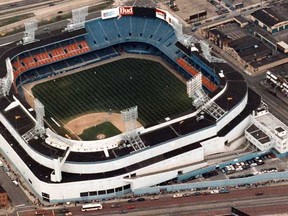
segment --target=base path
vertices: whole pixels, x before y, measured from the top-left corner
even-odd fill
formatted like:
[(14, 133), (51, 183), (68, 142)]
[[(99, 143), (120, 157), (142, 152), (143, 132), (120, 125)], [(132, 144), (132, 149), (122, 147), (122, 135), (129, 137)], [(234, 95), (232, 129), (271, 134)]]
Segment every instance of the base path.
[[(110, 122), (122, 132), (125, 132), (125, 125), (122, 120), (121, 118), (121, 114), (117, 113), (114, 113), (105, 112), (101, 113), (93, 113), (81, 116), (70, 121), (64, 126), (79, 136), (84, 130), (97, 125), (101, 124), (105, 122)], [(138, 121), (137, 123), (137, 128), (142, 126)]]

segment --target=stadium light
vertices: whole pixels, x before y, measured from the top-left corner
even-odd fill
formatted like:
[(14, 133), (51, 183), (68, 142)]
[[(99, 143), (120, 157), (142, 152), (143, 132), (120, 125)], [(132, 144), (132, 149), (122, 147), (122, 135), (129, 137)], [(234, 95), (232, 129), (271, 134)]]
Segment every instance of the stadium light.
[(35, 106), (36, 118), (37, 124), (36, 122), (35, 130), (41, 135), (45, 133), (44, 122), (45, 110), (44, 105), (37, 99), (35, 99), (34, 102)]
[(9, 95), (9, 92), (11, 88), (14, 78), (13, 69), (10, 58), (7, 58), (5, 62), (6, 62), (6, 66), (7, 72), (6, 76), (0, 80), (0, 95), (6, 96)]
[(72, 11), (72, 19), (71, 19), (69, 24), (68, 24), (66, 29), (65, 30), (71, 31), (79, 29), (84, 28), (86, 17), (88, 14), (88, 6), (86, 6), (81, 8), (73, 10)]
[(202, 87), (202, 75), (203, 74), (199, 73), (198, 74), (193, 77), (193, 78), (186, 82), (187, 88), (187, 93), (189, 97), (193, 99), (193, 105), (198, 109), (203, 110), (209, 114), (217, 120), (221, 118), (225, 113), (225, 111), (212, 100), (209, 97), (204, 91)]
[(124, 139), (129, 142), (135, 151), (142, 149), (146, 147), (137, 132), (137, 125), (138, 111), (138, 107), (136, 106), (129, 108), (126, 109), (121, 111), (121, 113), (122, 121), (124, 122), (126, 131)]
[(26, 44), (31, 43), (35, 41), (35, 32), (37, 29), (37, 21), (34, 19), (33, 19), (29, 21), (24, 24), (25, 26), (25, 30), (23, 38), (23, 44)]

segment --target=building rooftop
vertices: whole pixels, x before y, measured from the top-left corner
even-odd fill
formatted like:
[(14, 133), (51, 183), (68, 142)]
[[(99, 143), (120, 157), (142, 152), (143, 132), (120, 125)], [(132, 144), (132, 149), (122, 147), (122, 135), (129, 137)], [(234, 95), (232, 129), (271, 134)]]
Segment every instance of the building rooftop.
[(245, 36), (245, 37), (235, 40), (230, 43), (229, 42), (229, 47), (233, 48), (238, 54), (241, 58), (247, 62), (250, 62), (257, 61), (260, 59), (262, 59), (270, 55), (272, 55), (272, 51), (268, 48), (260, 41), (251, 36)]
[(265, 144), (271, 141), (268, 135), (256, 126), (253, 123), (246, 131), (249, 133), (262, 144)]
[(285, 17), (283, 13), (279, 13), (278, 8), (277, 9), (277, 10), (270, 8), (264, 8), (266, 9), (261, 9), (251, 14), (254, 17), (258, 20), (260, 21), (269, 27), (273, 27), (275, 25), (284, 21), (287, 21), (287, 17)]
[[(254, 24), (249, 24), (251, 25), (247, 25), (246, 29), (248, 30), (246, 31), (251, 31), (255, 34), (256, 33), (260, 35), (270, 42), (271, 43), (277, 45), (275, 44), (279, 41), (275, 38), (275, 34), (272, 35), (268, 32), (259, 26)], [(279, 34), (283, 34), (281, 31)]]
[(235, 19), (235, 20), (240, 23), (246, 23), (249, 21), (247, 19), (240, 15), (233, 18)]
[(227, 35), (227, 37), (233, 40), (235, 40), (244, 37), (248, 35), (247, 31), (243, 28), (239, 27), (239, 25), (236, 21), (234, 22), (227, 23), (217, 27), (224, 35)]
[[(288, 131), (288, 126), (286, 125), (281, 121), (273, 115), (272, 114), (268, 112), (268, 113), (263, 114), (256, 117), (254, 118), (263, 125), (267, 127), (271, 133), (275, 134), (275, 130), (280, 127), (285, 130)], [(278, 138), (281, 138), (282, 140), (287, 139), (288, 139), (288, 134), (287, 132), (286, 135)]]

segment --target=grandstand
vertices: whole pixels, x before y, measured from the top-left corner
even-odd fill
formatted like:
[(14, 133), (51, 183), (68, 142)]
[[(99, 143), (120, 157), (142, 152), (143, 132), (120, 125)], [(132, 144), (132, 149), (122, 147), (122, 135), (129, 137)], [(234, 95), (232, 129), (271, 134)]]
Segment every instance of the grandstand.
[[(195, 169), (194, 165), (198, 163), (205, 167), (204, 157), (213, 154), (231, 150), (227, 144), (233, 142), (244, 134), (244, 129), (250, 125), (252, 112), (260, 105), (261, 100), (259, 96), (248, 87), (242, 75), (225, 63), (210, 63), (199, 52), (192, 52), (190, 48), (180, 46), (174, 28), (178, 20), (166, 11), (152, 8), (128, 7), (132, 14), (119, 14), (120, 8), (108, 9), (101, 17), (86, 22), (84, 28), (64, 33), (31, 43), (23, 45), (14, 44), (3, 48), (0, 59), (0, 68), (6, 68), (6, 59), (11, 59), (12, 69), (0, 72), (1, 82), (6, 83), (8, 78), (13, 80), (13, 87), (7, 92), (6, 84), (0, 86), (2, 96), (0, 100), (0, 134), (1, 150), (5, 153), (5, 157), (13, 158), (13, 162), (39, 199), (53, 203), (66, 201), (91, 200), (113, 197), (155, 185), (178, 177)], [(22, 92), (21, 88), (24, 84), (62, 73), (68, 73), (73, 69), (119, 56), (124, 52), (145, 55), (155, 55), (159, 57), (171, 67), (178, 71), (187, 81), (201, 73), (203, 86), (199, 91), (206, 95), (209, 101), (183, 115), (169, 118), (162, 122), (154, 122), (144, 127), (135, 129), (133, 139), (124, 139), (122, 134), (102, 140), (85, 141), (69, 139), (59, 135), (45, 124), (45, 134), (38, 134), (35, 130), (37, 122), (36, 117), (39, 110), (33, 110), (21, 96)], [(24, 140), (23, 135), (32, 130), (36, 133), (30, 140)], [(134, 149), (134, 140), (142, 143), (143, 148)], [(216, 117), (213, 113), (214, 109), (222, 110), (221, 115)], [(14, 75), (9, 76), (9, 71)]]

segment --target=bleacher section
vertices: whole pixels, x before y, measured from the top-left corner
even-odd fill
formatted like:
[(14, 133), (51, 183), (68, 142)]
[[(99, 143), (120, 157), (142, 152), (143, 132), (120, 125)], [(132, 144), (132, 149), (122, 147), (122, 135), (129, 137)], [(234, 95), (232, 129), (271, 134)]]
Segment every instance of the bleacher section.
[(22, 73), (25, 71), (48, 64), (59, 61), (88, 52), (90, 49), (86, 41), (83, 39), (80, 41), (76, 41), (73, 39), (67, 42), (63, 43), (59, 43), (53, 44), (38, 50), (33, 50), (32, 52), (28, 51), (21, 54), (12, 60), (12, 64), (14, 71), (14, 77), (18, 77)]
[[(193, 76), (197, 75), (199, 72), (196, 70), (188, 63), (182, 58), (178, 58), (177, 60), (178, 64), (190, 74)], [(207, 77), (203, 76), (202, 77), (202, 82), (205, 87), (211, 92), (214, 92), (217, 88), (217, 86), (210, 81)]]
[(73, 69), (79, 67), (83, 64), (83, 65), (87, 65), (95, 62), (104, 60), (113, 57), (118, 56), (119, 54), (113, 47), (109, 47), (107, 48), (90, 52), (80, 55), (59, 61), (39, 67), (31, 69), (28, 71), (19, 75), (16, 81), (16, 85), (19, 89), (19, 86), (25, 84), (29, 82), (35, 81), (56, 74), (61, 73), (64, 71)]

